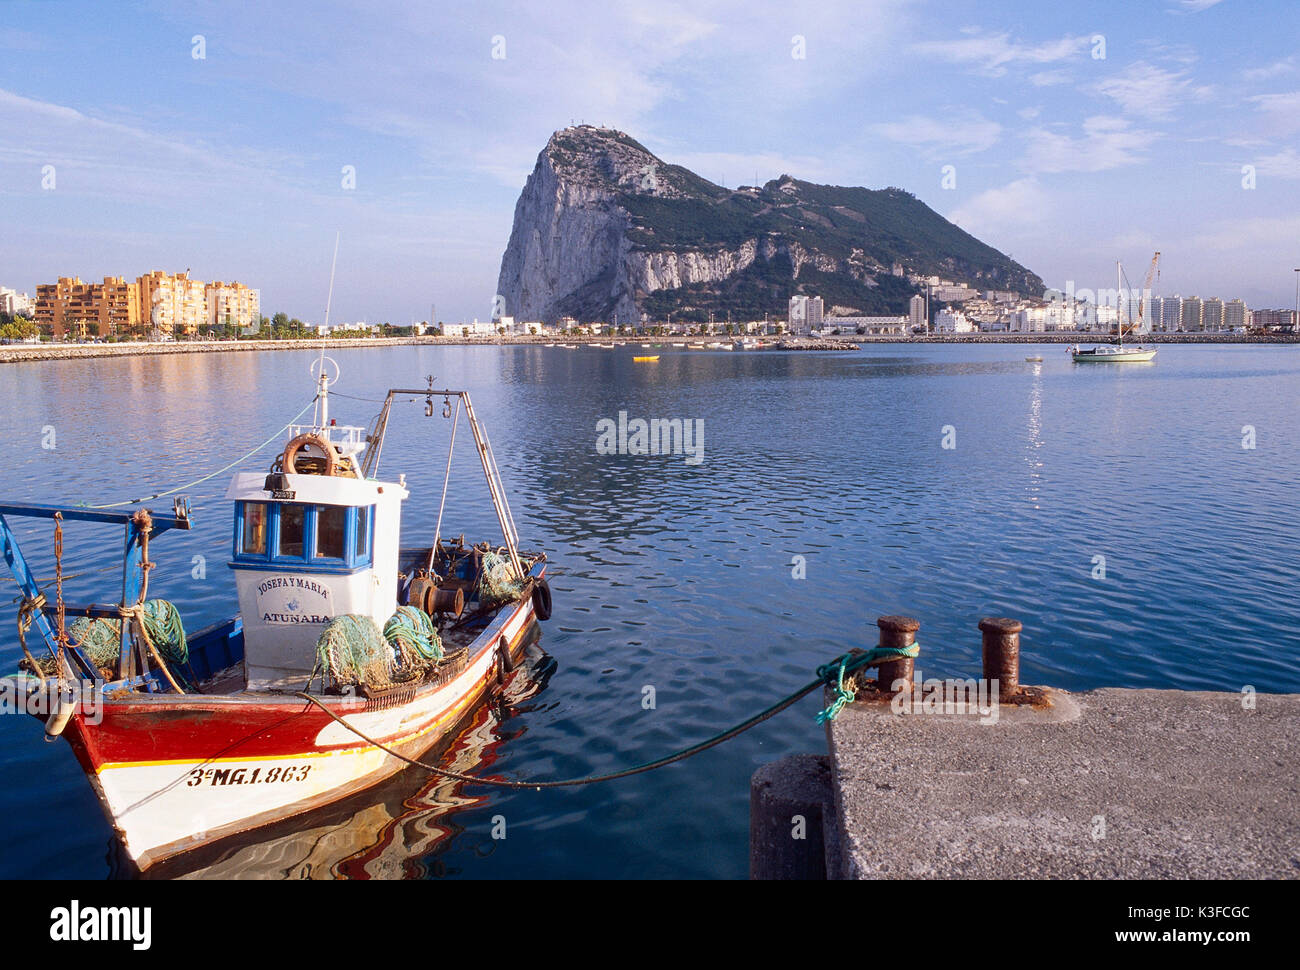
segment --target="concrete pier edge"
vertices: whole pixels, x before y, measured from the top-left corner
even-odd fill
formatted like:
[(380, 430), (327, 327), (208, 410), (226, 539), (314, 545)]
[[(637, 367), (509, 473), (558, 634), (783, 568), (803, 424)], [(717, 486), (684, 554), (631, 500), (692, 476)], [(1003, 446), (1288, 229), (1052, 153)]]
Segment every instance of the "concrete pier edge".
[(996, 721), (970, 714), (897, 713), (882, 699), (848, 704), (827, 728), (828, 756), (796, 755), (764, 766), (755, 773), (751, 793), (751, 878), (811, 878), (813, 846), (791, 839), (790, 815), (821, 811), (825, 877), (857, 879), (1300, 879), (1300, 695), (1108, 688), (1075, 694), (1051, 690), (1052, 708), (1001, 706)]

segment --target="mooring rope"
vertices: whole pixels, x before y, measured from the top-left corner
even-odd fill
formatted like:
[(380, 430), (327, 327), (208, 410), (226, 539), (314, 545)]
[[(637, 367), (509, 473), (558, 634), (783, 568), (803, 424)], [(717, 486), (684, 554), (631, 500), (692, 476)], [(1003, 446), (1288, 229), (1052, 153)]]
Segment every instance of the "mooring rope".
[(517, 790), (574, 787), (610, 781), (651, 771), (688, 758), (723, 743), (756, 726), (790, 707), (819, 687), (832, 686), (832, 677), (842, 684), (842, 676), (888, 660), (917, 655), (920, 648), (914, 645), (909, 648), (876, 648), (869, 652), (849, 653), (818, 669), (816, 679), (757, 714), (710, 738), (668, 756), (619, 771), (587, 777), (554, 781), (513, 781), (478, 777), (457, 772), (408, 757), (364, 733), (331, 710), (315, 696), (301, 691), (294, 694), (317, 707), (360, 739), (412, 766), (465, 783)]
[(816, 719), (818, 724), (833, 721), (843, 707), (856, 699), (856, 690), (844, 684), (845, 675), (863, 667), (890, 660), (908, 658), (913, 659), (919, 655), (920, 643), (915, 642), (906, 647), (876, 647), (864, 654), (865, 662), (850, 666), (850, 658), (857, 660), (857, 656), (847, 654), (840, 658), (837, 665), (819, 668), (819, 675), (825, 674), (829, 678), (830, 670), (837, 667), (838, 671), (835, 685), (830, 685), (836, 694), (835, 700), (825, 709), (818, 714)]
[(224, 467), (191, 482), (153, 494), (119, 502), (88, 506), (93, 509), (109, 509), (149, 501), (176, 493), (203, 483), (231, 469), (279, 439), (287, 429), (300, 419), (302, 415), (316, 403), (317, 397), (314, 398), (293, 418), (262, 443)]

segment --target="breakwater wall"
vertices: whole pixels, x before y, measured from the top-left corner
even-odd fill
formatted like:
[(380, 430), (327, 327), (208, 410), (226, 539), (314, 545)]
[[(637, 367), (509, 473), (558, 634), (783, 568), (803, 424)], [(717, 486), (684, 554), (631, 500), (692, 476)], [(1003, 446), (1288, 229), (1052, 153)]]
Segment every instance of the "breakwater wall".
[[(481, 346), (622, 345), (633, 349), (648, 341), (657, 350), (672, 349), (670, 344), (683, 343), (690, 347), (703, 347), (724, 337), (571, 337), (563, 338), (532, 336), (468, 338), (425, 336), (419, 337), (329, 338), (324, 339), (137, 342), (102, 344), (45, 343), (0, 345), (0, 364), (35, 361), (180, 354), (294, 351), (342, 348), (357, 349), (399, 346)], [(817, 339), (783, 337), (781, 347), (771, 346), (761, 350), (850, 350), (874, 344), (1090, 344), (1099, 338), (1073, 334), (976, 334), (898, 337), (844, 335)], [(1141, 342), (1151, 344), (1300, 344), (1300, 335), (1158, 334), (1145, 336)]]

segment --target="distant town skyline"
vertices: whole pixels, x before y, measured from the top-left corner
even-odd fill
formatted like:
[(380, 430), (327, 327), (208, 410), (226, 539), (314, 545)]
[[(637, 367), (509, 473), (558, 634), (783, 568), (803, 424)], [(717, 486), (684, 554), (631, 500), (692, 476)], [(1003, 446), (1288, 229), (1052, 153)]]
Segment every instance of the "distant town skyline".
[(1300, 250), (1300, 8), (1284, 0), (1154, 0), (1141, 6), (1110, 0), (1079, 10), (1036, 5), (888, 0), (824, 4), (806, 11), (769, 3), (661, 2), (649, 7), (485, 4), (412, 10), (399, 3), (284, 3), (266, 11), (181, 1), (107, 6), (88, 2), (6, 4), (0, 28), (0, 190), (9, 230), (0, 243), (0, 285), (31, 294), (63, 275), (98, 281), (152, 267), (209, 280), (243, 279), (262, 290), (262, 310), (322, 321), (335, 231), (342, 231), (333, 320), (415, 321), (487, 319), (519, 191), (551, 132), (577, 120), (619, 127), (664, 159), (731, 188), (788, 174), (813, 182), (902, 188), (1043, 277), (1046, 287), (1108, 287), (1118, 258), (1133, 270), (1162, 250), (1161, 295), (1213, 294), (1257, 307), (1292, 307)]

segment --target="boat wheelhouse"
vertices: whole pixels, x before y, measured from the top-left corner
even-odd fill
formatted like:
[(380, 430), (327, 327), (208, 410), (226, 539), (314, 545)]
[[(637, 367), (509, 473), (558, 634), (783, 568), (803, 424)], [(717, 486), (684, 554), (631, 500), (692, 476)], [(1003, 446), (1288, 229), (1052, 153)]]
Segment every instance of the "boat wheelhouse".
[[(170, 514), (54, 505), (0, 505), (3, 552), (22, 590), (19, 633), (36, 628), (45, 642), (45, 656), (33, 654), (24, 635), (22, 670), (0, 683), (24, 709), (45, 721), (47, 738), (64, 737), (78, 758), (127, 855), (140, 869), (337, 802), (405, 769), (410, 759), (447, 741), (514, 672), (539, 620), (551, 614), (544, 554), (522, 552), (490, 441), (465, 390), (392, 389), (372, 427), (341, 427), (328, 417), (328, 386), (322, 363), (313, 423), (289, 426), (287, 442), (267, 473), (235, 473), (225, 496), (232, 504), (231, 568), (239, 609), (236, 615), (187, 636), (175, 606), (147, 598), (151, 539), (192, 525), (188, 502), (177, 500)], [(59, 570), (63, 520), (125, 525), (122, 600), (112, 605), (63, 603), (60, 579), (56, 604), (47, 602), (5, 516), (54, 519)], [(430, 418), (437, 398), (451, 431), (438, 516), (431, 542), (402, 547), (402, 504), (409, 494), (403, 474), (393, 482), (377, 475), (389, 416), (395, 400), (423, 402)], [(500, 543), (448, 541), (441, 534), (456, 435), (462, 414), (466, 419), (502, 534)]]

